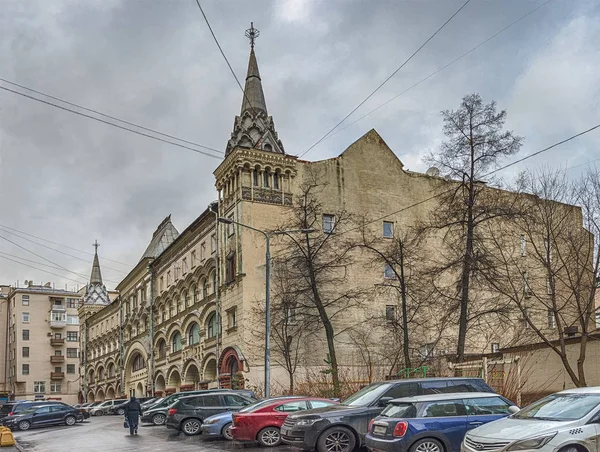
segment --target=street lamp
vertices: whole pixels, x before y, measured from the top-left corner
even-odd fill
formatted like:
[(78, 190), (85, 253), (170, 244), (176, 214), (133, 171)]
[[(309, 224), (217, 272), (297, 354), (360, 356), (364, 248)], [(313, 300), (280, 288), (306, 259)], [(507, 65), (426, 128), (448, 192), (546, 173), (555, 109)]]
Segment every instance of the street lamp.
[(265, 399), (270, 397), (270, 327), (271, 316), (270, 307), (270, 277), (271, 267), (270, 240), (271, 236), (280, 235), (288, 235), (294, 233), (298, 233), (309, 234), (316, 231), (313, 229), (299, 229), (280, 231), (273, 231), (267, 232), (233, 220), (228, 218), (219, 217), (218, 221), (225, 224), (235, 224), (239, 226), (244, 227), (259, 233), (263, 234), (266, 240), (266, 251), (265, 255), (266, 263), (266, 270), (265, 281), (266, 285), (265, 306), (265, 354), (264, 395)]

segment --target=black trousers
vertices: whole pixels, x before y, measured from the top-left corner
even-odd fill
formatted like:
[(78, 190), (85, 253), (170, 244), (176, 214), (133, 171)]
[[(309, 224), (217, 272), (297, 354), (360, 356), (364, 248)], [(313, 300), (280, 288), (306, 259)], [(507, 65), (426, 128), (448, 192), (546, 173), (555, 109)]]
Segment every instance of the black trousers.
[(139, 418), (139, 414), (136, 410), (135, 412), (127, 412), (126, 417), (127, 415), (128, 422), (129, 424), (130, 434), (133, 434), (138, 428)]

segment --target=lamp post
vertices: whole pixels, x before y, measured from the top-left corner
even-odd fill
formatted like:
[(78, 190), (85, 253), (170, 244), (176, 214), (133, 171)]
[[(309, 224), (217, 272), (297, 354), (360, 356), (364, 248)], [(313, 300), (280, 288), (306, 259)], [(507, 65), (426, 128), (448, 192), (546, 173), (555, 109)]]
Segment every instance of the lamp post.
[(270, 398), (270, 331), (271, 327), (270, 296), (270, 281), (271, 265), (270, 242), (270, 237), (277, 235), (286, 235), (294, 233), (300, 233), (309, 234), (315, 231), (315, 229), (300, 229), (280, 231), (272, 231), (268, 232), (233, 220), (232, 219), (219, 217), (218, 221), (225, 224), (234, 224), (254, 231), (264, 235), (266, 242), (266, 248), (265, 257), (266, 261), (265, 284), (265, 357), (264, 382), (264, 398)]

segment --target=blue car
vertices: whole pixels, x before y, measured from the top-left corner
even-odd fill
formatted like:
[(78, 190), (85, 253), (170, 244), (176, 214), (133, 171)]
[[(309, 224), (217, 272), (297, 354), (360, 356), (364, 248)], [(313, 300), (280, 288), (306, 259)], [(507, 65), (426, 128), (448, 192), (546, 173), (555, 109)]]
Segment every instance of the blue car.
[(396, 399), (391, 401), (378, 417), (372, 420), (366, 437), (366, 444), (370, 451), (404, 452), (458, 452), (464, 437), (468, 431), (487, 423), (507, 416), (519, 410), (510, 401), (495, 393), (477, 393), (451, 393), (427, 395)]
[(228, 440), (232, 440), (233, 438), (230, 431), (232, 424), (232, 412), (225, 412), (206, 418), (203, 422), (201, 428), (202, 432), (202, 436), (217, 438), (223, 437)]

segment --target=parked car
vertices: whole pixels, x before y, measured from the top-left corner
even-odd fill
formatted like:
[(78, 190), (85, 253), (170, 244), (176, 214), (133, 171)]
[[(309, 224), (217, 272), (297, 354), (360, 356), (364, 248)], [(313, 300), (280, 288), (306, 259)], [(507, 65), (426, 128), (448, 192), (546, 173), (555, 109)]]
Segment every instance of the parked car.
[(228, 411), (238, 411), (247, 406), (254, 404), (256, 401), (231, 391), (225, 392), (218, 392), (199, 394), (181, 398), (170, 407), (167, 414), (166, 424), (167, 428), (178, 430), (189, 436), (200, 434), (203, 420), (211, 416)]
[[(233, 420), (232, 418), (233, 412), (225, 412), (206, 418), (203, 422), (201, 427), (203, 436), (217, 438), (222, 437), (228, 440), (232, 440), (231, 429)], [(284, 397), (272, 398), (255, 403), (240, 410), (238, 413), (249, 412), (249, 411), (269, 404)], [(294, 397), (293, 396), (284, 398), (290, 399)]]
[(85, 404), (84, 405), (81, 409), (89, 413), (90, 412), (92, 408), (96, 407), (102, 403), (104, 403), (100, 401), (96, 402), (93, 402)]
[(261, 404), (243, 412), (234, 413), (232, 416), (233, 422), (231, 430), (231, 434), (235, 440), (246, 441), (257, 441), (262, 447), (270, 447), (275, 446), (281, 443), (280, 429), (283, 423), (289, 414), (311, 409), (328, 407), (337, 403), (329, 399), (315, 398), (302, 398), (294, 397), (267, 401), (271, 403)]
[(90, 410), (90, 414), (93, 416), (100, 416), (104, 415), (109, 414), (109, 410), (114, 406), (123, 402), (127, 402), (127, 399), (111, 399), (113, 400), (108, 400), (101, 403), (95, 407)]
[(209, 390), (187, 391), (172, 394), (166, 397), (161, 401), (152, 405), (144, 410), (141, 419), (142, 423), (151, 423), (155, 425), (164, 425), (166, 420), (168, 411), (171, 405), (172, 405), (182, 397), (187, 397), (193, 395), (198, 395), (219, 392), (225, 392), (229, 391), (237, 393), (254, 400), (254, 394), (252, 391), (244, 390), (213, 389)]
[(397, 398), (430, 394), (472, 392), (494, 392), (483, 380), (475, 378), (427, 378), (421, 379), (387, 381), (370, 384), (348, 398), (343, 403), (323, 408), (308, 410), (300, 414), (288, 416), (281, 429), (282, 442), (307, 450), (317, 449), (318, 452), (329, 452), (325, 445), (332, 441), (339, 443), (341, 441), (347, 442), (345, 447), (335, 452), (350, 452), (356, 447), (364, 446), (370, 421), (380, 414), (390, 401)]
[[(108, 414), (124, 415), (125, 413), (125, 406), (129, 401), (130, 400), (126, 399), (119, 403), (115, 404), (111, 407), (108, 410)], [(140, 405), (149, 400), (153, 399), (155, 398), (147, 397), (140, 397), (142, 398), (137, 398), (137, 399), (140, 404)]]
[(372, 420), (366, 438), (367, 448), (390, 452), (418, 451), (437, 452), (458, 452), (466, 432), (478, 426), (488, 423), (517, 412), (518, 408), (505, 398), (494, 393), (442, 394), (419, 396), (392, 400), (379, 416)]
[(5, 418), (13, 416), (19, 414), (23, 411), (30, 408), (35, 406), (52, 405), (59, 405), (70, 406), (60, 402), (38, 401), (26, 401), (22, 400), (20, 401), (16, 401), (6, 402), (0, 409), (0, 423), (3, 422)]
[(533, 403), (507, 418), (483, 425), (467, 433), (461, 447), (461, 452), (478, 452), (496, 450), (518, 451), (535, 450), (541, 452), (550, 452), (559, 451), (564, 452), (593, 451), (597, 450), (600, 433), (600, 387), (589, 387), (566, 390), (556, 393)]
[(70, 426), (74, 425), (77, 421), (83, 419), (83, 414), (78, 410), (70, 406), (63, 404), (49, 404), (40, 406), (32, 406), (12, 416), (8, 417), (3, 420), (4, 425), (12, 429), (27, 430), (33, 427), (38, 427), (51, 425), (64, 424)]
[(164, 401), (164, 398), (160, 397), (156, 398), (154, 398), (143, 403), (141, 405), (142, 412), (146, 410), (149, 407), (155, 404), (161, 403), (163, 399)]

